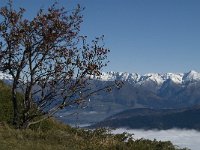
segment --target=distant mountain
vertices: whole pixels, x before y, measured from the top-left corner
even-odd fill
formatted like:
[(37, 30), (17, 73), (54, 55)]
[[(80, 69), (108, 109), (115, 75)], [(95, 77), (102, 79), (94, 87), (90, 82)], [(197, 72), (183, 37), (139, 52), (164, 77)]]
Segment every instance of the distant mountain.
[(121, 128), (142, 129), (169, 129), (173, 128), (188, 129), (193, 129), (200, 130), (200, 107), (198, 106), (199, 107), (195, 107), (187, 109), (153, 109), (145, 108), (131, 109), (121, 112), (110, 117), (92, 126), (95, 127), (106, 127), (117, 128)]
[(144, 84), (149, 81), (154, 82), (158, 85), (162, 85), (165, 81), (170, 80), (175, 83), (178, 84), (183, 84), (189, 82), (191, 82), (200, 81), (200, 73), (197, 72), (193, 70), (192, 70), (187, 73), (166, 73), (162, 74), (158, 73), (149, 73), (144, 75), (140, 75), (136, 73), (118, 72), (112, 72), (103, 73), (100, 79), (100, 80), (105, 81), (111, 81), (118, 80), (127, 81), (127, 82), (141, 85)]
[(0, 72), (0, 80), (2, 80), (6, 83), (11, 83), (12, 81), (12, 76), (8, 74)]
[[(196, 105), (200, 105), (200, 73), (192, 70), (186, 73), (166, 73), (162, 74), (156, 73), (149, 73), (144, 75), (140, 75), (136, 73), (117, 72), (113, 72), (103, 73), (101, 77), (99, 78), (94, 77), (94, 83), (92, 89), (96, 89), (99, 87), (106, 86), (112, 84), (115, 80), (119, 80), (124, 82), (124, 86), (119, 90), (115, 89), (110, 93), (100, 93), (92, 97), (88, 100), (88, 104), (86, 108), (78, 110), (72, 108), (64, 110), (57, 115), (62, 117), (67, 122), (74, 122), (78, 121), (74, 118), (79, 118), (81, 123), (92, 123), (100, 121), (112, 115), (128, 109), (137, 108), (143, 108), (166, 109), (178, 109), (187, 107), (191, 107)], [(10, 75), (4, 74), (0, 72), (0, 79), (1, 79), (8, 83), (12, 82), (12, 78)], [(78, 111), (79, 116), (70, 118), (64, 116), (69, 116), (70, 112)]]
[[(188, 107), (192, 107), (196, 105), (200, 105), (200, 73), (194, 71), (190, 71), (187, 73), (167, 73), (163, 74), (155, 73), (151, 73), (144, 75), (140, 75), (136, 73), (125, 73), (113, 72), (103, 73), (100, 78), (93, 78), (97, 80), (95, 80), (94, 89), (100, 87), (112, 84), (115, 80), (119, 80), (124, 82), (124, 86), (119, 90), (115, 89), (110, 93), (101, 93), (90, 98), (90, 102), (88, 103), (88, 107), (83, 110), (79, 110), (79, 119), (80, 123), (92, 123), (100, 121), (110, 116), (125, 110), (135, 108), (141, 108), (164, 109), (179, 109)], [(67, 119), (63, 117), (65, 122), (78, 122), (73, 118)], [(59, 115), (64, 116), (69, 112), (64, 111)]]

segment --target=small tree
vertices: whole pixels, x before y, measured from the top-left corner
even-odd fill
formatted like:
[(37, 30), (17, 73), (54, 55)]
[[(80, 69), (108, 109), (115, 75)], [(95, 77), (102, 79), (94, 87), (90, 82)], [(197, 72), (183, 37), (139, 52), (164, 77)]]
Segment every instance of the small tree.
[[(11, 1), (9, 1), (8, 6), (0, 8), (0, 14), (2, 18), (0, 24), (0, 70), (11, 74), (13, 78), (12, 87), (12, 98), (14, 114), (13, 120), (13, 124), (19, 127), (26, 128), (33, 124), (37, 123), (51, 116), (61, 109), (62, 109), (71, 105), (79, 105), (85, 102), (88, 97), (100, 91), (107, 90), (111, 87), (115, 86), (120, 87), (119, 83), (110, 86), (102, 87), (96, 90), (92, 89), (91, 86), (93, 77), (100, 77), (102, 68), (108, 64), (107, 57), (108, 49), (104, 48), (103, 37), (95, 38), (89, 45), (87, 42), (87, 36), (79, 36), (80, 25), (83, 21), (83, 17), (81, 14), (82, 8), (78, 5), (76, 9), (68, 11), (64, 8), (57, 8), (57, 4), (54, 4), (47, 10), (40, 9), (36, 16), (32, 20), (25, 19), (23, 16), (26, 9), (20, 8), (19, 11), (14, 9)], [(16, 96), (16, 91), (21, 91), (24, 95), (23, 102), (19, 102)]]

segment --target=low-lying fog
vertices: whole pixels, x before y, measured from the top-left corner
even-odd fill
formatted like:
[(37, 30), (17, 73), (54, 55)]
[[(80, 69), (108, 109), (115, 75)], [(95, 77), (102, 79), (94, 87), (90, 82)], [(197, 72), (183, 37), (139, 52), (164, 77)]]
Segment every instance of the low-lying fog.
[(124, 129), (120, 128), (122, 129), (117, 129), (112, 131), (112, 133), (116, 133), (114, 134), (126, 132), (131, 134), (135, 134), (133, 136), (134, 139), (138, 139), (143, 138), (153, 140), (155, 139), (159, 141), (170, 141), (175, 145), (180, 146), (178, 147), (182, 148), (186, 147), (192, 150), (199, 150), (200, 148), (200, 132), (195, 130), (182, 130), (178, 129), (162, 130), (146, 130), (148, 131), (142, 130), (134, 130)]

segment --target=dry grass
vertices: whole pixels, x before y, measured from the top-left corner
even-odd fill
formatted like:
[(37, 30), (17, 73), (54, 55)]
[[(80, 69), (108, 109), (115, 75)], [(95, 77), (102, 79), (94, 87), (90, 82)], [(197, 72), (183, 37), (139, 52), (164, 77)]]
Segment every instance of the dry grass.
[[(10, 127), (6, 124), (0, 126), (0, 149), (5, 150), (130, 150), (163, 150), (175, 150), (174, 146), (169, 142), (164, 142), (145, 140), (138, 140), (134, 141), (130, 139), (128, 141), (129, 135), (125, 134), (115, 135), (110, 134), (104, 129), (99, 129), (92, 131), (88, 131), (81, 129), (76, 129), (69, 126), (58, 123), (53, 120), (49, 120), (39, 125), (26, 130), (20, 130), (14, 129)], [(46, 125), (52, 128), (50, 129), (45, 129)]]

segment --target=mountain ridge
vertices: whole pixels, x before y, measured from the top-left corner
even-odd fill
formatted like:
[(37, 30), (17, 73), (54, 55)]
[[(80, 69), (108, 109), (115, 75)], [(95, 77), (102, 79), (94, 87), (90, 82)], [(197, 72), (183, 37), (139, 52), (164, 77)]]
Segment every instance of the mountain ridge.
[[(116, 80), (127, 81), (130, 83), (135, 83), (142, 84), (143, 82), (151, 80), (158, 84), (163, 84), (166, 80), (170, 80), (169, 79), (175, 83), (179, 84), (188, 82), (193, 81), (191, 82), (200, 81), (200, 72), (194, 71), (196, 70), (191, 70), (191, 71), (184, 73), (149, 73), (142, 75), (141, 75), (137, 73), (119, 72), (109, 71), (111, 72), (103, 72), (101, 76), (95, 79), (97, 79), (103, 81), (114, 81)], [(12, 80), (12, 76), (8, 74), (4, 73), (0, 71), (0, 80)], [(96, 78), (94, 77), (93, 77), (94, 79)]]
[(170, 79), (171, 80), (175, 83), (180, 84), (185, 83), (189, 81), (194, 81), (192, 82), (199, 81), (200, 81), (200, 73), (193, 70), (190, 71), (185, 73), (149, 73), (142, 75), (141, 75), (137, 73), (118, 72), (114, 72), (112, 71), (105, 73), (104, 71), (101, 76), (100, 78), (99, 76), (99, 80), (106, 81), (111, 81), (118, 80), (127, 81), (130, 83), (134, 83), (141, 84), (146, 81), (150, 80), (153, 81), (158, 84), (163, 84), (166, 80)]
[(194, 129), (200, 131), (200, 120), (198, 116), (200, 115), (200, 109), (199, 105), (194, 107), (178, 109), (155, 109), (147, 108), (129, 109), (111, 116), (100, 122), (91, 126), (91, 128), (96, 127), (103, 127), (120, 128), (141, 129), (149, 130), (150, 129), (169, 129), (173, 128), (184, 129)]
[[(155, 73), (151, 73), (143, 75), (136, 74), (109, 72), (111, 73), (104, 73), (101, 78), (95, 78), (94, 83), (92, 87), (94, 90), (100, 87), (104, 87), (113, 84), (114, 80), (121, 80), (125, 83), (120, 90), (114, 88), (111, 93), (103, 92), (96, 95), (92, 96), (88, 102), (87, 106), (84, 110), (80, 110), (81, 116), (80, 122), (83, 124), (97, 122), (106, 118), (107, 117), (124, 110), (134, 108), (153, 108), (157, 109), (168, 108), (172, 108), (177, 109), (185, 107), (191, 107), (196, 105), (200, 105), (200, 73), (195, 71), (191, 71), (186, 73), (167, 73), (163, 74)], [(66, 109), (59, 113), (58, 116), (66, 116), (69, 110), (73, 114), (77, 110), (69, 108), (71, 109)], [(9, 81), (11, 76), (1, 75), (0, 80), (3, 76), (4, 81)], [(65, 122), (76, 122), (76, 119), (72, 118)]]
[(4, 73), (0, 71), (0, 80), (12, 80), (12, 76), (6, 73)]

